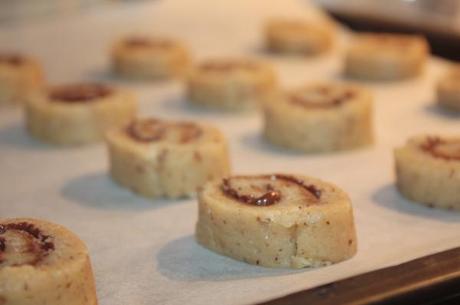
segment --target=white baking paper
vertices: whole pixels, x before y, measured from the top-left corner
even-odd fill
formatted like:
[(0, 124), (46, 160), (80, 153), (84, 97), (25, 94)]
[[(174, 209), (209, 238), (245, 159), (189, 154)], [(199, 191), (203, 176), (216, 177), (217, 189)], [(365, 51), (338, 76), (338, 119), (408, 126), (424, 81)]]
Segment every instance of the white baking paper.
[(341, 50), (315, 58), (280, 58), (267, 55), (261, 49), (261, 27), (266, 17), (273, 16), (317, 16), (318, 12), (306, 2), (251, 0), (166, 0), (104, 6), (79, 16), (36, 21), (32, 24), (16, 24), (0, 28), (0, 45), (2, 49), (18, 50), (35, 55), (42, 61), (51, 82), (102, 80), (129, 87), (137, 92), (141, 100), (141, 114), (172, 118), (196, 119), (215, 123), (227, 134), (231, 147), (232, 162), (235, 173), (294, 172), (318, 177), (339, 185), (350, 194), (354, 205), (358, 234), (359, 250), (357, 255), (348, 261), (324, 268), (298, 270), (272, 269), (248, 265), (213, 253), (196, 244), (193, 237), (197, 213), (196, 200), (145, 200), (113, 184), (107, 174), (107, 155), (103, 144), (79, 148), (58, 148), (41, 144), (27, 136), (20, 110), (0, 109), (0, 217), (25, 216), (43, 218), (65, 225), (80, 236), (89, 247), (97, 283), (98, 296), (101, 305), (186, 304), (248, 304), (273, 298), (368, 271), (404, 262), (415, 258), (460, 245), (460, 213), (431, 209), (408, 202), (397, 193), (394, 186), (392, 150), (409, 136), (420, 132), (449, 133), (460, 132), (460, 118), (440, 110), (434, 105), (434, 81), (445, 68), (445, 63), (433, 59), (424, 78), (385, 84), (363, 83), (375, 92), (375, 122), (376, 144), (370, 148), (349, 152), (321, 155), (303, 155), (272, 147), (260, 138), (261, 120), (257, 114), (240, 115), (201, 111), (187, 106), (183, 96), (183, 87), (179, 82), (143, 83), (123, 82), (110, 75), (108, 51), (113, 40), (125, 33), (145, 32), (162, 33), (183, 39), (198, 58), (219, 54), (259, 56), (271, 61), (279, 71), (284, 86), (292, 86), (315, 80), (341, 80)]

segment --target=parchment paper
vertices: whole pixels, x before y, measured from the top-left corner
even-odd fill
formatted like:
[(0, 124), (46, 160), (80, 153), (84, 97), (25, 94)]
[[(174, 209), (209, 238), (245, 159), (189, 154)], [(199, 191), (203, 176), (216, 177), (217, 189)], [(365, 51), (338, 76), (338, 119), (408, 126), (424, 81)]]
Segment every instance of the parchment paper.
[(19, 110), (0, 109), (0, 217), (28, 216), (42, 218), (65, 225), (79, 235), (89, 246), (97, 283), (99, 300), (101, 305), (184, 304), (247, 304), (272, 298), (368, 271), (404, 262), (411, 259), (460, 245), (460, 213), (430, 209), (408, 202), (397, 193), (394, 186), (392, 150), (409, 136), (420, 132), (449, 133), (459, 132), (460, 118), (440, 110), (434, 105), (433, 82), (444, 69), (445, 63), (433, 58), (425, 76), (415, 80), (382, 84), (364, 83), (375, 92), (375, 112), (376, 144), (367, 149), (335, 154), (305, 156), (273, 147), (260, 138), (261, 120), (257, 114), (235, 115), (196, 110), (188, 106), (183, 98), (183, 88), (179, 82), (145, 83), (130, 83), (119, 81), (108, 73), (108, 50), (113, 39), (123, 34), (137, 31), (163, 33), (184, 39), (198, 58), (216, 54), (261, 56), (274, 64), (279, 71), (284, 85), (291, 86), (311, 80), (340, 80), (341, 48), (327, 55), (312, 59), (278, 58), (270, 56), (261, 51), (260, 27), (266, 17), (273, 15), (321, 15), (306, 2), (251, 0), (218, 1), (208, 0), (168, 0), (106, 6), (83, 15), (0, 28), (1, 48), (19, 50), (36, 55), (43, 62), (50, 82), (62, 82), (84, 80), (103, 80), (130, 87), (140, 95), (142, 115), (156, 115), (162, 117), (198, 119), (215, 123), (227, 134), (231, 147), (232, 162), (235, 173), (293, 172), (315, 176), (337, 184), (349, 193), (353, 201), (358, 232), (359, 252), (353, 259), (325, 268), (300, 270), (270, 269), (248, 265), (213, 253), (196, 244), (193, 237), (197, 211), (195, 200), (145, 200), (113, 184), (107, 175), (107, 159), (104, 144), (80, 148), (57, 148), (38, 143), (26, 134)]

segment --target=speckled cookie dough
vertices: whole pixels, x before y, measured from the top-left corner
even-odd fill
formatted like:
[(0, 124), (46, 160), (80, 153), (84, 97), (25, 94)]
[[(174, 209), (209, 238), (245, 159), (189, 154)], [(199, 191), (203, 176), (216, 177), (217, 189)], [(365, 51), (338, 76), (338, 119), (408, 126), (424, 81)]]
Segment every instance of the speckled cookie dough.
[(425, 38), (415, 35), (373, 33), (368, 33), (364, 34), (357, 34), (351, 42), (345, 57), (345, 74), (354, 78), (374, 80), (396, 80), (414, 77), (422, 73), (428, 60), (429, 52), (429, 46)]
[(188, 101), (192, 104), (197, 106), (225, 111), (245, 111), (259, 108), (266, 98), (271, 94), (277, 85), (277, 78), (275, 72), (269, 64), (247, 59), (216, 58), (205, 61), (192, 69), (188, 79), (187, 88)]
[(108, 130), (125, 126), (134, 119), (137, 111), (137, 99), (130, 91), (101, 84), (89, 83), (85, 84), (71, 84), (51, 87), (31, 97), (25, 105), (27, 130), (30, 134), (41, 141), (57, 145), (81, 145), (101, 141)]
[(188, 70), (190, 62), (190, 56), (188, 50), (181, 43), (171, 39), (165, 38), (141, 36), (131, 36), (123, 39), (117, 42), (112, 50), (112, 63), (114, 71), (118, 74), (133, 79), (159, 79), (180, 78), (185, 76)]
[(23, 55), (12, 53), (0, 53), (0, 105), (5, 105), (19, 103), (24, 103), (28, 96), (41, 88), (45, 82), (43, 72), (41, 67), (37, 60)]
[(268, 22), (265, 27), (265, 40), (266, 48), (270, 51), (278, 53), (312, 55), (323, 53), (330, 49), (334, 43), (335, 33), (333, 25), (323, 21), (316, 21), (316, 22), (298, 19), (273, 19)]
[(356, 253), (357, 245), (351, 202), (347, 194), (335, 186), (317, 179), (298, 175), (272, 174), (253, 176), (234, 176), (208, 182), (199, 193), (199, 215), (196, 227), (196, 239), (202, 245), (218, 253), (252, 264), (270, 267), (281, 267), (296, 268), (321, 266), (339, 262), (348, 259)]
[(373, 142), (372, 99), (370, 92), (358, 86), (341, 84), (312, 84), (292, 90), (285, 91), (275, 95), (265, 103), (264, 112), (264, 136), (270, 142), (279, 146), (308, 153), (330, 152), (357, 148), (369, 145)]
[(437, 86), (437, 100), (439, 105), (449, 110), (460, 112), (460, 65), (458, 65), (453, 67), (438, 81)]
[(83, 242), (71, 232), (64, 227), (44, 221), (25, 218), (0, 219), (0, 300), (2, 305), (97, 305), (96, 289), (88, 252)]
[(134, 121), (126, 128), (109, 133), (107, 140), (109, 151), (111, 176), (116, 182), (143, 196), (152, 198), (159, 197), (168, 197), (173, 198), (194, 196), (197, 188), (207, 181), (229, 175), (230, 165), (227, 142), (222, 133), (216, 128), (210, 125), (184, 121), (167, 121), (154, 118), (147, 118)]
[(460, 137), (445, 137), (439, 136), (421, 135), (409, 139), (405, 145), (395, 150), (395, 158), (397, 186), (402, 195), (413, 201), (432, 207), (436, 207), (456, 210), (460, 210)]

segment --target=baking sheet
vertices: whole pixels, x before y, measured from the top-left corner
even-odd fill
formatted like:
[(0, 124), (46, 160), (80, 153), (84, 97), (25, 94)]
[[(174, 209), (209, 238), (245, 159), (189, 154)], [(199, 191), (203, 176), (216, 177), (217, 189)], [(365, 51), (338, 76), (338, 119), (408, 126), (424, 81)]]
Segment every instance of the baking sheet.
[(454, 133), (459, 131), (460, 118), (442, 111), (433, 105), (433, 83), (446, 66), (444, 62), (433, 59), (425, 76), (415, 80), (383, 84), (363, 83), (375, 91), (376, 144), (368, 149), (334, 154), (307, 156), (272, 147), (260, 138), (261, 120), (257, 114), (235, 115), (198, 110), (188, 106), (183, 98), (183, 88), (179, 82), (145, 83), (120, 82), (109, 74), (107, 52), (113, 39), (125, 33), (140, 32), (166, 33), (185, 40), (198, 58), (220, 54), (261, 56), (274, 63), (285, 86), (291, 86), (312, 80), (340, 80), (340, 47), (334, 52), (314, 59), (276, 58), (263, 53), (260, 48), (260, 27), (266, 17), (276, 15), (299, 16), (305, 14), (315, 18), (320, 14), (306, 2), (275, 0), (230, 1), (196, 0), (167, 0), (103, 7), (80, 16), (0, 28), (0, 43), (2, 48), (19, 50), (36, 55), (43, 63), (51, 82), (86, 80), (103, 80), (130, 87), (140, 95), (142, 115), (195, 119), (215, 123), (227, 134), (231, 147), (232, 162), (235, 173), (293, 172), (315, 176), (337, 184), (349, 193), (354, 205), (358, 236), (358, 254), (348, 261), (324, 268), (299, 270), (271, 269), (248, 265), (213, 253), (196, 244), (193, 238), (197, 209), (195, 200), (146, 200), (116, 186), (107, 176), (107, 159), (104, 144), (78, 148), (57, 148), (41, 144), (28, 137), (24, 129), (20, 111), (0, 109), (0, 217), (28, 216), (42, 218), (65, 225), (79, 235), (89, 247), (97, 283), (99, 300), (101, 305), (154, 304), (250, 304), (398, 263), (460, 245), (460, 213), (435, 210), (412, 204), (401, 197), (394, 188), (392, 148), (403, 143), (408, 136), (422, 132)]

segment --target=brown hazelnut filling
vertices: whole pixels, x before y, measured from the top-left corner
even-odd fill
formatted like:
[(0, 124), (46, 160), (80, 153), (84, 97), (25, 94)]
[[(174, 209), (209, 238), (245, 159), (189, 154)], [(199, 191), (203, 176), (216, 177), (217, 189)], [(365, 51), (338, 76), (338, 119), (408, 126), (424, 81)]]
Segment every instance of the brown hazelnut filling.
[(239, 69), (244, 70), (254, 70), (258, 67), (256, 63), (248, 61), (232, 61), (228, 60), (230, 61), (209, 61), (202, 64), (199, 67), (201, 70), (213, 72), (227, 72), (237, 70)]
[(109, 95), (112, 93), (112, 89), (110, 87), (100, 84), (75, 84), (73, 85), (67, 85), (56, 87), (50, 90), (49, 94), (49, 98), (54, 101), (74, 103), (79, 102), (91, 102)]
[(141, 142), (151, 142), (165, 140), (170, 142), (183, 144), (188, 143), (200, 137), (203, 131), (199, 126), (191, 122), (167, 122), (156, 119), (143, 119), (131, 123), (127, 128), (127, 133), (131, 138)]
[(37, 228), (32, 224), (24, 222), (23, 222), (0, 225), (0, 265), (14, 266), (27, 265), (36, 265), (54, 249), (54, 244), (50, 236), (43, 234), (41, 230)]
[(460, 161), (460, 141), (450, 141), (436, 137), (428, 137), (426, 141), (420, 146), (422, 150), (426, 151), (434, 157), (443, 159), (448, 160), (453, 160)]
[(322, 108), (337, 107), (349, 101), (355, 97), (356, 93), (354, 90), (345, 88), (343, 89), (336, 89), (331, 87), (323, 86), (317, 86), (319, 87), (308, 88), (292, 93), (288, 96), (289, 101), (294, 104), (302, 106), (308, 108)]
[[(225, 195), (242, 203), (257, 206), (267, 206), (272, 205), (278, 202), (282, 199), (282, 192), (274, 187), (280, 181), (285, 183), (297, 185), (307, 194), (309, 203), (317, 203), (321, 196), (321, 191), (314, 185), (308, 185), (295, 177), (286, 175), (276, 174), (256, 177), (244, 176), (240, 176), (222, 179), (221, 190)], [(249, 181), (249, 185), (241, 186), (237, 186), (236, 182), (241, 179), (246, 185)]]
[(134, 37), (125, 40), (124, 43), (126, 46), (136, 48), (168, 48), (172, 46), (172, 44), (170, 41), (162, 39), (152, 39), (140, 37)]
[(15, 54), (0, 54), (0, 63), (7, 63), (7, 64), (16, 66), (20, 65), (25, 62), (25, 60), (22, 56)]

